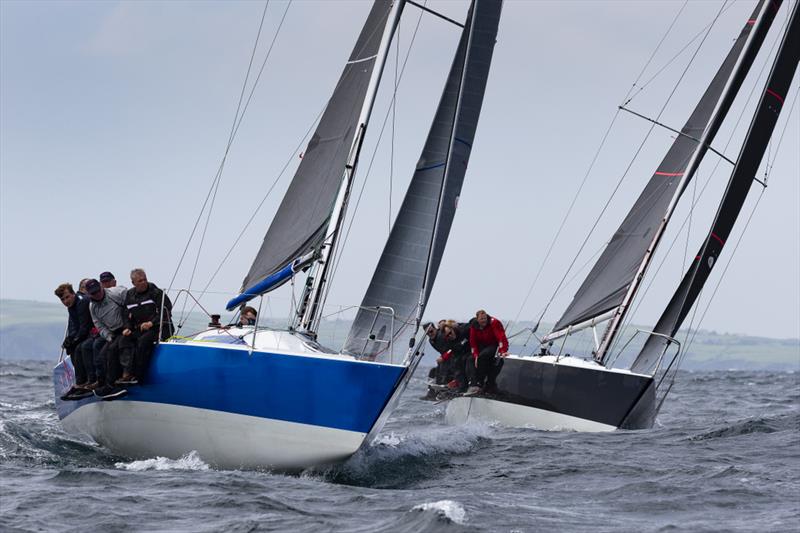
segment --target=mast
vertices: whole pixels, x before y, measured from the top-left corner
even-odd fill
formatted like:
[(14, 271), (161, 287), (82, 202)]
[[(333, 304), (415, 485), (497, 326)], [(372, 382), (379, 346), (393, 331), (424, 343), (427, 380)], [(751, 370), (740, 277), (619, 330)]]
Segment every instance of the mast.
[(800, 16), (797, 9), (800, 2), (795, 2), (790, 20), (763, 91), (727, 186), (708, 234), (694, 260), (648, 339), (631, 367), (633, 372), (646, 372), (652, 367), (670, 344), (663, 336), (674, 337), (691, 308), (697, 299), (721, 252), (741, 211), (776, 124), (800, 58)]
[(461, 31), (458, 46), (424, 145), (407, 190), (343, 348), (344, 353), (373, 360), (386, 354), (391, 358), (394, 341), (409, 332), (408, 338), (413, 338), (434, 284), (455, 216), (479, 121), (494, 50), (503, 2), (496, 0), (474, 0)]
[[(472, 48), (473, 37), (477, 16), (475, 5), (481, 0), (473, 0), (470, 19), (469, 29), (464, 28), (467, 33), (467, 41), (458, 88), (458, 93), (448, 145), (443, 174), (446, 177), (451, 166), (453, 155), (453, 151), (458, 123), (456, 119), (460, 114), (463, 100), (463, 89), (468, 72), (467, 65), (469, 58), (468, 51)], [(442, 180), (441, 188), (436, 207), (436, 215), (425, 266), (415, 320), (415, 331), (420, 326), (423, 314), (431, 287), (431, 280), (430, 271), (433, 260), (442, 214), (442, 210), (446, 189), (446, 180)]]
[(393, 35), (399, 23), (405, 0), (395, 0), (377, 52), (377, 60), (372, 72), (366, 95), (357, 123), (357, 129), (345, 167), (344, 175), (327, 228), (327, 236), (321, 247), (320, 258), (308, 280), (298, 313), (297, 328), (314, 334), (318, 326), (321, 299), (326, 286), (339, 235), (346, 210), (364, 137), (374, 103)]

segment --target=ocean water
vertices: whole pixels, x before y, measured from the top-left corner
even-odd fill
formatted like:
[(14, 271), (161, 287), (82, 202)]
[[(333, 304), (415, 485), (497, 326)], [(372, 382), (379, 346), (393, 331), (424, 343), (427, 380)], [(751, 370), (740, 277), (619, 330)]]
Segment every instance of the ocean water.
[(397, 410), (375, 442), (339, 466), (292, 475), (250, 471), (220, 471), (209, 468), (195, 452), (175, 460), (157, 457), (135, 461), (114, 455), (85, 439), (64, 433), (54, 412), (49, 362), (0, 362), (0, 531), (293, 531), (415, 532), (420, 531), (800, 531), (800, 387), (797, 373), (743, 372), (682, 372), (653, 430), (590, 434), (513, 429), (487, 424), (445, 426), (442, 406), (417, 399), (424, 393), (424, 369), (419, 370)]

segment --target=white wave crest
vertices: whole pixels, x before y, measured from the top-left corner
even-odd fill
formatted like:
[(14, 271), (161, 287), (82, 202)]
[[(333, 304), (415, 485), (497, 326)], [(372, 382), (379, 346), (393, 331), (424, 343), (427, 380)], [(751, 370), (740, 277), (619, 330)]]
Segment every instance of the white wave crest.
[(452, 500), (442, 500), (434, 502), (430, 502), (417, 505), (412, 508), (412, 511), (433, 511), (455, 523), (463, 525), (466, 521), (466, 511), (460, 503)]
[(115, 463), (115, 467), (119, 469), (131, 471), (161, 470), (188, 470), (201, 471), (208, 470), (209, 466), (202, 460), (196, 450), (191, 452), (175, 460), (160, 456), (150, 459), (134, 461), (127, 463), (121, 462)]

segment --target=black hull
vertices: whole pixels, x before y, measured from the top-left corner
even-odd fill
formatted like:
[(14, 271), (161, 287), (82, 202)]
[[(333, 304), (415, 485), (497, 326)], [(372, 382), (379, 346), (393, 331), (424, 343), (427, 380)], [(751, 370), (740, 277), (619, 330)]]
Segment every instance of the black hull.
[[(652, 427), (655, 417), (655, 387), (652, 377), (609, 370), (602, 367), (591, 368), (560, 363), (554, 364), (552, 357), (544, 358), (507, 358), (497, 380), (498, 392), (490, 396), (477, 397), (530, 408), (531, 413), (538, 410), (551, 418), (555, 415), (564, 415), (559, 427), (571, 428), (570, 420), (586, 421), (609, 428), (644, 429)], [(514, 409), (518, 416), (524, 410)], [(526, 422), (534, 426), (539, 427), (535, 422)]]

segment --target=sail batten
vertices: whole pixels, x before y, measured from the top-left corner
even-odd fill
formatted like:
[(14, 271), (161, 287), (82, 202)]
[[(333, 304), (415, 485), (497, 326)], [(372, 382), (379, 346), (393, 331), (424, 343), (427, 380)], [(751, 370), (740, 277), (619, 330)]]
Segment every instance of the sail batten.
[(259, 251), (243, 282), (241, 291), (245, 301), (258, 294), (257, 289), (265, 279), (283, 271), (298, 258), (321, 246), (327, 235), (328, 227), (345, 173), (345, 167), (359, 128), (358, 119), (364, 103), (392, 5), (391, 0), (375, 0), (370, 12), (317, 127), (302, 156), (302, 160), (269, 228)]
[[(420, 158), (416, 166), (411, 182), (350, 332), (344, 351), (364, 358), (374, 358), (391, 347), (391, 342), (416, 323), (416, 318), (426, 303), (438, 270), (455, 213), (478, 122), (496, 37), (502, 4), (500, 0), (474, 0), (460, 39), (444, 90)], [(383, 311), (377, 309), (391, 307), (393, 314)]]
[[(569, 306), (554, 327), (553, 331), (563, 330), (571, 325), (586, 322), (615, 309), (631, 298), (632, 285), (640, 280), (648, 259), (653, 253), (677, 199), (691, 180), (742, 83), (776, 13), (761, 0), (749, 20), (759, 17), (760, 24), (746, 23), (722, 64), (684, 126), (651, 178), (577, 292)], [(690, 133), (697, 131), (704, 133), (698, 141)], [(615, 317), (612, 326), (619, 321)], [(604, 342), (603, 351), (608, 344)]]
[(631, 367), (634, 372), (651, 371), (669, 344), (668, 338), (674, 337), (699, 295), (721, 253), (745, 202), (755, 175), (761, 162), (783, 106), (783, 96), (788, 90), (800, 59), (800, 16), (798, 12), (798, 3), (794, 4), (790, 20), (760, 100), (715, 217), (705, 240), (670, 301)]

